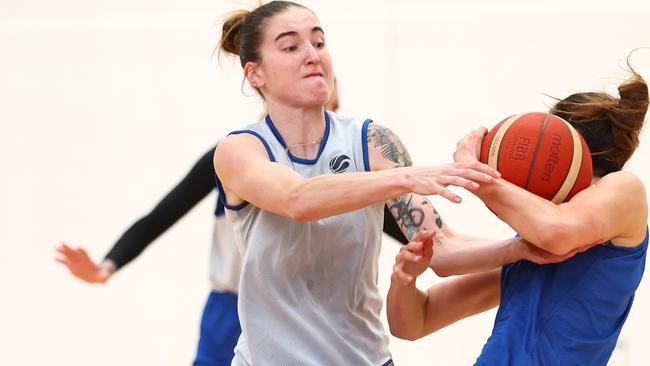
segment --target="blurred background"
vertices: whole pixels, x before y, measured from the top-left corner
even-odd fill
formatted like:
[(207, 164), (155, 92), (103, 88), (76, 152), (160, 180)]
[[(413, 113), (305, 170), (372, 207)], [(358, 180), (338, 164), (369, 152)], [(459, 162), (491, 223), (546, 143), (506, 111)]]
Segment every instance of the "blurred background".
[[(214, 193), (104, 286), (89, 286), (74, 279), (64, 267), (54, 262), (54, 248), (61, 239), (87, 247), (93, 257), (100, 260), (120, 234), (184, 176), (194, 162), (225, 133), (257, 120), (263, 109), (260, 99), (245, 85), (239, 60), (212, 55), (220, 35), (219, 19), (224, 13), (247, 6), (253, 1), (161, 0), (57, 0), (0, 1), (0, 245), (0, 365), (189, 365), (194, 356), (202, 308), (209, 288), (207, 267), (215, 197)], [(630, 50), (650, 44), (650, 4), (646, 1), (435, 1), (395, 0), (373, 1), (302, 1), (317, 14), (323, 23), (339, 84), (342, 114), (366, 115), (389, 127), (403, 139), (417, 165), (449, 162), (457, 140), (473, 127), (493, 125), (506, 116), (523, 111), (545, 111), (552, 102), (545, 94), (563, 98), (574, 91), (597, 90), (613, 91), (628, 76), (622, 67)], [(390, 339), (396, 365), (471, 365), (491, 331), (495, 310), (458, 323), (414, 343)], [(650, 365), (650, 354), (643, 340), (650, 320), (650, 281), (644, 279), (609, 365)], [(460, 192), (465, 201), (460, 206), (432, 198), (446, 221), (456, 229), (495, 238), (512, 236), (512, 232), (469, 194)], [(639, 148), (627, 167), (650, 186), (650, 143), (646, 129)], [(386, 237), (380, 262), (380, 289), (385, 295), (398, 245)], [(630, 60), (637, 70), (650, 81), (650, 50), (640, 50)], [(423, 288), (440, 280), (430, 272), (417, 283)]]

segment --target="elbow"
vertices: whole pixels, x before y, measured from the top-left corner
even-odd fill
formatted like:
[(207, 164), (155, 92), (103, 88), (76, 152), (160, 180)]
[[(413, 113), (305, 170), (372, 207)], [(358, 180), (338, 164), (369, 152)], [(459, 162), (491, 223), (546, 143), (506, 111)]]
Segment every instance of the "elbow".
[(453, 255), (448, 255), (447, 246), (446, 244), (437, 245), (437, 243), (434, 243), (433, 254), (430, 261), (429, 266), (438, 277), (447, 277), (460, 274), (458, 268), (454, 264), (454, 260)]
[(422, 335), (417, 334), (417, 332), (407, 330), (406, 327), (398, 327), (393, 325), (389, 323), (389, 329), (391, 334), (396, 337), (401, 339), (410, 341), (414, 341), (422, 337), (420, 336)]
[(287, 202), (285, 206), (288, 211), (286, 215), (293, 220), (298, 222), (302, 222), (311, 221), (315, 219), (315, 213), (311, 204), (310, 206), (309, 200), (305, 199), (299, 187), (292, 190), (288, 196)]
[(432, 260), (429, 266), (434, 272), (438, 277), (447, 277), (457, 274), (452, 271), (452, 270), (449, 265), (447, 265), (441, 261), (434, 258), (432, 258)]
[(574, 247), (571, 242), (570, 231), (565, 223), (557, 222), (545, 226), (539, 237), (539, 246), (550, 253), (559, 256), (569, 253), (572, 249)]

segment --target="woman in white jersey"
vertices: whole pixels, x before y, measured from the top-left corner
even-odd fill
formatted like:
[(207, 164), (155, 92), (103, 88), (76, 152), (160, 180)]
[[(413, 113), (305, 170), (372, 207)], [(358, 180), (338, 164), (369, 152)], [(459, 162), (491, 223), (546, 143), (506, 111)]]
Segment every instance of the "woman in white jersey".
[[(439, 194), (453, 202), (460, 202), (460, 198), (446, 189), (449, 184), (476, 190), (479, 182), (490, 182), (499, 173), (478, 162), (414, 168), (406, 149), (391, 131), (364, 118), (347, 118), (323, 110), (333, 84), (332, 63), (325, 44), (324, 31), (315, 14), (301, 5), (283, 1), (273, 1), (254, 10), (234, 12), (225, 20), (220, 47), (225, 52), (239, 56), (246, 80), (255, 88), (266, 102), (269, 114), (264, 120), (232, 133), (218, 144), (213, 158), (227, 218), (233, 223), (235, 238), (244, 256), (238, 303), (242, 332), (235, 351), (234, 365), (392, 365), (387, 345), (388, 339), (379, 318), (382, 301), (376, 285), (383, 205), (387, 204), (408, 238), (425, 229), (441, 229), (443, 224), (434, 208), (423, 195)], [(513, 260), (529, 255), (526, 247), (516, 240), (476, 242), (447, 230), (438, 230), (438, 235), (465, 245), (448, 245), (449, 250), (437, 253), (441, 263), (464, 268), (495, 266), (494, 260)], [(479, 250), (472, 257), (458, 255), (466, 245), (480, 245), (489, 256)], [(503, 256), (494, 256), (495, 249), (503, 251)]]

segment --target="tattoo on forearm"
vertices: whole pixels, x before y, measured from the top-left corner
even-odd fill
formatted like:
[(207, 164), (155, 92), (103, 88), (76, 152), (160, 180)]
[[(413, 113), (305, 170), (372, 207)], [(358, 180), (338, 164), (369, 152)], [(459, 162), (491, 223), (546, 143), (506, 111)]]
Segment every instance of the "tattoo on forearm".
[(398, 164), (398, 166), (412, 166), (412, 161), (405, 147), (396, 135), (390, 129), (377, 125), (371, 124), (368, 129), (367, 144), (380, 148), (382, 153), (383, 157), (393, 162)]
[(399, 225), (409, 240), (418, 232), (421, 226), (424, 221), (425, 215), (424, 211), (418, 207), (413, 207), (412, 194), (408, 194), (389, 201), (389, 208), (398, 225)]
[(443, 223), (441, 216), (435, 208), (430, 202), (427, 198), (423, 198), (423, 200), (421, 203), (422, 207), (428, 205), (432, 207), (433, 212), (435, 216), (435, 224), (438, 229), (442, 229)]

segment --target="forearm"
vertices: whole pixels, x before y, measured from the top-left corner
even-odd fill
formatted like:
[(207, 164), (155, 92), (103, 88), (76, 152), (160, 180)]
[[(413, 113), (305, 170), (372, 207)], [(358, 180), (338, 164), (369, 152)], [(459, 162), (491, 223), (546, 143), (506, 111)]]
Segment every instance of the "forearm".
[(214, 189), (214, 171), (212, 163), (213, 148), (202, 156), (183, 179), (155, 206), (151, 212), (137, 221), (119, 238), (104, 259), (113, 261), (115, 271), (127, 264), (142, 253), (146, 247), (168, 229)]
[(439, 213), (427, 198), (417, 194), (411, 193), (407, 193), (387, 201), (386, 204), (392, 216), (406, 238), (410, 241), (419, 231), (432, 230), (436, 231), (436, 237), (444, 237), (450, 233), (448, 227), (443, 221)]
[(415, 285), (415, 281), (409, 285), (403, 285), (393, 279), (390, 286), (387, 298), (387, 317), (391, 333), (395, 336), (404, 339), (414, 340), (423, 336), (424, 323), (427, 304), (427, 297), (425, 293), (417, 289)]
[[(549, 201), (528, 192), (500, 178), (489, 184), (485, 184), (473, 193), (485, 203), (496, 215), (510, 226), (523, 238), (532, 244), (555, 254), (561, 254), (556, 247), (558, 235), (561, 228), (567, 224), (566, 220), (562, 216), (562, 208)], [(589, 243), (581, 243), (584, 245)]]
[(501, 269), (494, 269), (490, 271), (459, 276), (442, 282), (429, 288), (426, 293), (428, 300), (421, 337), (425, 336), (465, 318), (481, 313), (498, 305), (500, 300), (500, 277)]
[(477, 238), (456, 234), (449, 237), (435, 238), (434, 243), (433, 256), (431, 260), (430, 267), (435, 271), (437, 275), (443, 277), (453, 275), (482, 272), (497, 268), (509, 263), (522, 259), (521, 253), (516, 248), (519, 239), (493, 240)]
[(370, 205), (384, 202), (391, 198), (404, 194), (410, 190), (408, 172), (404, 169), (389, 169), (384, 171), (319, 176), (305, 180), (296, 185), (289, 193), (287, 205), (293, 205), (292, 216), (295, 220), (303, 221), (315, 220), (356, 210)]

